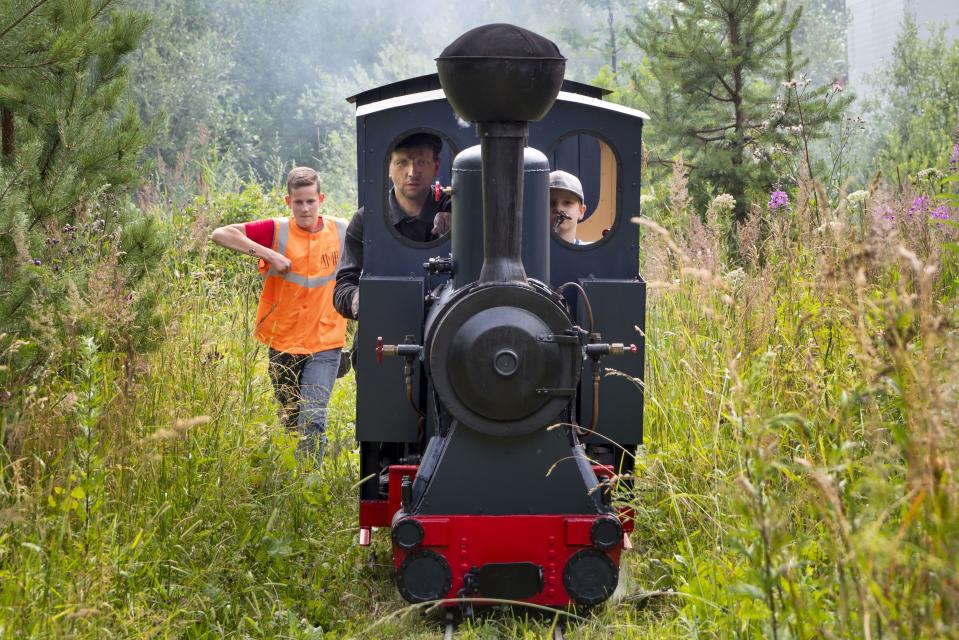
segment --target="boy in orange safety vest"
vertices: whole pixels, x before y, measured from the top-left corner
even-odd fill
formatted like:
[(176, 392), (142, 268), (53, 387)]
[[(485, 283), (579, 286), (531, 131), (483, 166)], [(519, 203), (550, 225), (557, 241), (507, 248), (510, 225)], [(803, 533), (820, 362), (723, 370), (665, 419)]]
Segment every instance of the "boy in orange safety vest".
[(326, 441), (327, 406), (340, 363), (340, 353), (345, 340), (346, 320), (333, 308), (332, 299), (336, 272), (345, 239), (346, 221), (319, 215), (320, 206), (325, 199), (317, 172), (310, 167), (296, 167), (288, 174), (285, 200), (291, 215), (287, 218), (266, 219), (223, 226), (214, 230), (211, 239), (219, 245), (258, 258), (264, 280), (255, 322), (255, 337), (269, 348), (269, 372), (277, 400), (283, 408), (287, 428), (300, 434), (299, 450), (321, 461)]

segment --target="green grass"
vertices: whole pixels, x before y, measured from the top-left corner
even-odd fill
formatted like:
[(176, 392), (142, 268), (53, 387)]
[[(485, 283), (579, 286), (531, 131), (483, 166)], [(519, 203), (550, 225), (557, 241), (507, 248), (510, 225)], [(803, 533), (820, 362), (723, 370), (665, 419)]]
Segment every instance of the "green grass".
[[(625, 555), (623, 598), (568, 620), (567, 638), (842, 638), (959, 637), (959, 522), (956, 485), (957, 349), (957, 300), (956, 231), (901, 222), (892, 236), (854, 224), (818, 229), (798, 203), (788, 226), (766, 215), (741, 271), (731, 273), (722, 243), (700, 225), (673, 229), (669, 237), (644, 229), (644, 273), (652, 285), (647, 323), (646, 446), (638, 453), (633, 492), (620, 494), (636, 510), (635, 550)], [(165, 322), (150, 354), (113, 353), (79, 336), (68, 358), (4, 405), (0, 461), (0, 637), (130, 637), (437, 638), (439, 615), (406, 605), (392, 586), (389, 542), (381, 530), (369, 549), (356, 546), (356, 484), (359, 479), (353, 431), (355, 390), (352, 375), (338, 382), (331, 403), (329, 449), (321, 471), (299, 462), (275, 415), (263, 350), (248, 332), (259, 286), (251, 261), (217, 250), (208, 254), (190, 240), (196, 216), (170, 217), (181, 239), (154, 275), (165, 284)], [(499, 609), (460, 628), (461, 638), (539, 638), (548, 636), (557, 618)], [(229, 221), (265, 204), (260, 193), (217, 199)], [(839, 222), (850, 215), (841, 207), (829, 212)]]

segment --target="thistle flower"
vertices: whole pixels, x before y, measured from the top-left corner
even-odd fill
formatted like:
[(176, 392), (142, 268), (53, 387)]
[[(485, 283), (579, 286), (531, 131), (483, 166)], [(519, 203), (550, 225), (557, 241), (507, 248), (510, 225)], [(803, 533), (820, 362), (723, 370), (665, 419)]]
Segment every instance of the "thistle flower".
[(929, 201), (929, 196), (917, 196), (914, 200), (908, 212), (910, 216), (916, 213), (924, 213), (928, 211)]
[(788, 208), (790, 204), (788, 196), (784, 191), (777, 190), (770, 193), (770, 199), (767, 205), (770, 210), (776, 210), (784, 208)]
[(950, 214), (948, 206), (944, 204), (934, 209), (930, 213), (930, 218), (937, 220), (950, 220)]

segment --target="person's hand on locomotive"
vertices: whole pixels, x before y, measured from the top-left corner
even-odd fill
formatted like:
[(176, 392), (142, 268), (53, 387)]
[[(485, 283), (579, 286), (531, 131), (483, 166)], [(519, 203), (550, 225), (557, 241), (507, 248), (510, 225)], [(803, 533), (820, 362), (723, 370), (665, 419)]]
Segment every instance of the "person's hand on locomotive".
[(441, 237), (451, 230), (451, 211), (439, 211), (434, 218), (434, 225), (432, 231), (433, 237)]

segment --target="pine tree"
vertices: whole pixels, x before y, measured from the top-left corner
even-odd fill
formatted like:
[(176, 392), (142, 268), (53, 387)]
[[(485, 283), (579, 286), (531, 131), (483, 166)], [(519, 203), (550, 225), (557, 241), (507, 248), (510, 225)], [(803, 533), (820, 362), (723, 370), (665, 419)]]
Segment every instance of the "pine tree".
[(635, 95), (626, 97), (651, 113), (650, 142), (663, 148), (669, 165), (672, 156), (681, 152), (689, 165), (691, 188), (702, 202), (711, 190), (728, 193), (736, 199), (735, 217), (744, 220), (748, 189), (766, 189), (780, 178), (768, 153), (773, 149), (782, 157), (801, 157), (809, 172), (808, 140), (824, 135), (824, 125), (837, 120), (851, 97), (836, 97), (832, 86), (810, 89), (798, 73), (805, 61), (792, 58), (792, 35), (800, 20), (801, 10), (787, 12), (785, 2), (774, 4), (765, 0), (679, 0), (668, 5), (660, 4), (637, 19), (629, 37), (647, 54), (641, 66), (631, 74)]
[[(148, 25), (146, 16), (123, 10), (120, 0), (8, 0), (0, 5), (0, 148), (0, 332), (28, 335), (36, 329), (37, 309), (63, 306), (71, 291), (82, 293), (91, 280), (90, 248), (69, 242), (82, 227), (85, 241), (96, 244), (96, 265), (107, 245), (119, 247), (151, 226), (150, 220), (134, 220), (135, 214), (124, 209), (119, 198), (138, 184), (142, 172), (137, 160), (151, 132), (141, 122), (135, 106), (129, 101), (124, 57), (135, 47)], [(146, 259), (142, 252), (128, 256), (116, 248), (117, 272), (136, 280), (143, 272), (129, 262)]]

